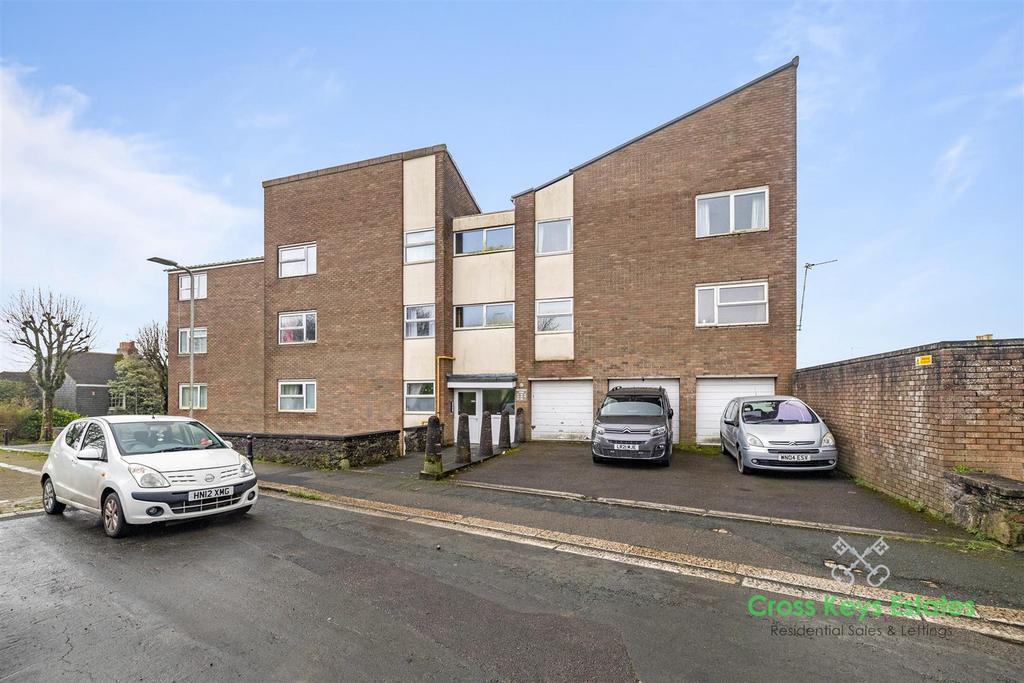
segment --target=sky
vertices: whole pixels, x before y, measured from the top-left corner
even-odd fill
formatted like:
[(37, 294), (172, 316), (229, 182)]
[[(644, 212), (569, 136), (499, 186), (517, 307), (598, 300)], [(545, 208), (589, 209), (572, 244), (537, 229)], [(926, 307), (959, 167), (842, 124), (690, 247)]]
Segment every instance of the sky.
[[(511, 208), (510, 197), (799, 56), (798, 82), (798, 263), (839, 260), (812, 270), (798, 344), (799, 367), (942, 340), (1024, 336), (1024, 3), (724, 3), (532, 4), (18, 3), (0, 3), (0, 299), (22, 288), (41, 286), (77, 297), (101, 324), (96, 350), (112, 351), (146, 321), (166, 319), (166, 275), (146, 258), (155, 254), (194, 264), (262, 254), (262, 180), (445, 142), (485, 211)], [(8, 345), (0, 349), (0, 369), (26, 366)]]

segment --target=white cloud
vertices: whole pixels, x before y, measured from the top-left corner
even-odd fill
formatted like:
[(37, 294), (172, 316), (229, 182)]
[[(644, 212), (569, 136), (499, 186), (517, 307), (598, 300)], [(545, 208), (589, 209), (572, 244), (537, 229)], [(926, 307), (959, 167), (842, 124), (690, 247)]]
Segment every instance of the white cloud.
[(946, 149), (940, 155), (935, 164), (936, 188), (939, 193), (953, 199), (959, 197), (973, 182), (977, 169), (971, 150), (972, 138), (968, 135), (962, 135)]
[[(18, 289), (39, 286), (77, 297), (98, 318), (103, 331), (95, 348), (112, 351), (120, 339), (127, 338), (145, 321), (166, 318), (166, 278), (160, 268), (144, 259), (157, 255), (193, 262), (251, 255), (236, 252), (231, 240), (245, 231), (258, 237), (261, 220), (259, 210), (233, 205), (186, 177), (167, 170), (162, 145), (144, 136), (128, 136), (84, 126), (80, 120), (89, 98), (68, 85), (42, 91), (26, 85), (28, 70), (0, 64), (0, 239), (2, 243), (0, 294), (5, 298)], [(6, 368), (19, 364), (9, 348), (0, 350), (0, 365)]]

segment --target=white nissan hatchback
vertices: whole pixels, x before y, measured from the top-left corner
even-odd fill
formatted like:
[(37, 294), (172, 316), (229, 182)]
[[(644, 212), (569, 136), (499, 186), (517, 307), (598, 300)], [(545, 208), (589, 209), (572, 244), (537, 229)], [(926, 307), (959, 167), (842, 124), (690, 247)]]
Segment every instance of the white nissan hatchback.
[(183, 520), (228, 512), (246, 513), (258, 497), (256, 476), (248, 459), (232, 450), (231, 443), (223, 440), (207, 426), (191, 418), (166, 416), (109, 416), (76, 420), (65, 427), (52, 445), (41, 478), (45, 513), (60, 515), (67, 505), (100, 515), (107, 535), (114, 538), (124, 536), (132, 525)]

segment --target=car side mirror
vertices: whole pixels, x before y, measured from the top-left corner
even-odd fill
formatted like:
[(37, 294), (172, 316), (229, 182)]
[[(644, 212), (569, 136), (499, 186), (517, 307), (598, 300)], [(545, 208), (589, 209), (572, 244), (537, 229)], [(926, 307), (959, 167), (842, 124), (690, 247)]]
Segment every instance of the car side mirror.
[(225, 440), (224, 443), (226, 448), (231, 449), (233, 448), (233, 444), (231, 441), (227, 440)]
[(668, 417), (671, 419), (674, 415), (674, 411), (671, 407), (668, 411)]
[(105, 460), (104, 450), (98, 447), (90, 446), (81, 449), (78, 454), (78, 460)]

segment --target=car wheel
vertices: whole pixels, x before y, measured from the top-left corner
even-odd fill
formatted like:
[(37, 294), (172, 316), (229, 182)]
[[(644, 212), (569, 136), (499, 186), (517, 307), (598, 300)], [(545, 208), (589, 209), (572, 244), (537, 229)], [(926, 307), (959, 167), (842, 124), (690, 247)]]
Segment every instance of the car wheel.
[(56, 498), (54, 489), (51, 478), (47, 477), (42, 485), (43, 508), (46, 513), (52, 515), (59, 515), (63, 513), (66, 507), (63, 503), (59, 502)]
[(725, 441), (724, 435), (721, 432), (720, 435), (721, 453), (728, 455), (730, 454)]
[(107, 536), (113, 538), (121, 538), (128, 534), (129, 526), (125, 520), (121, 503), (119, 497), (116, 493), (111, 492), (104, 499), (102, 507), (102, 519), (104, 530)]
[(753, 470), (749, 467), (745, 466), (743, 461), (742, 452), (738, 450), (736, 457), (737, 467), (738, 472), (743, 475), (748, 475), (752, 474)]
[(671, 464), (671, 455), (666, 455), (663, 459), (659, 461), (659, 465), (666, 468), (670, 466)]

